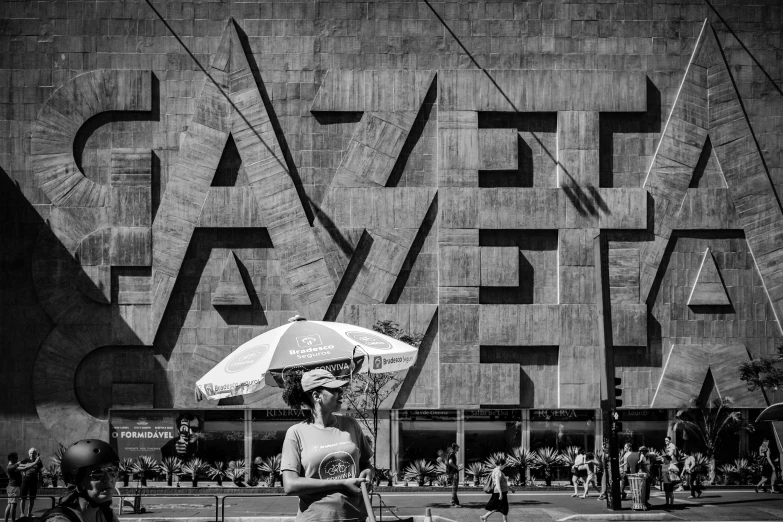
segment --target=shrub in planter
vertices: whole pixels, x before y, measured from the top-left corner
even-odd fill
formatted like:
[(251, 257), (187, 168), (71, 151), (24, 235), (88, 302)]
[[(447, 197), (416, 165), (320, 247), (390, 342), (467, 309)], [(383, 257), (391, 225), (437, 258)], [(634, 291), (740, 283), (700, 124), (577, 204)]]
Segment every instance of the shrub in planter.
[(61, 475), (61, 470), (59, 465), (55, 464), (51, 464), (43, 470), (43, 476), (51, 481), (51, 487), (57, 488), (58, 484), (58, 479)]
[[(278, 453), (277, 455), (261, 458), (259, 463), (255, 466), (258, 472), (267, 477), (267, 487), (274, 487), (276, 481), (281, 472), (281, 466), (282, 454)], [(281, 483), (282, 485), (282, 478)]]
[(227, 464), (222, 461), (215, 461), (210, 467), (208, 472), (209, 477), (216, 480), (218, 486), (222, 486), (223, 479), (228, 475), (226, 474), (227, 468)]
[(406, 481), (411, 480), (416, 481), (419, 486), (424, 486), (427, 480), (434, 476), (435, 470), (435, 466), (425, 459), (418, 459), (408, 464), (403, 473), (404, 478)]
[(198, 457), (194, 457), (182, 464), (182, 473), (191, 476), (192, 487), (197, 487), (199, 478), (208, 472), (210, 466), (204, 461)]
[(166, 478), (167, 486), (173, 486), (173, 477), (181, 472), (182, 462), (179, 458), (175, 457), (165, 457), (161, 462), (160, 467), (160, 471), (165, 474)]
[(247, 469), (244, 459), (236, 459), (238, 460), (230, 461), (226, 470), (226, 477), (231, 480), (236, 487), (245, 487), (245, 476)]
[(507, 468), (511, 468), (509, 472), (509, 476), (515, 486), (525, 485), (527, 481), (527, 470), (532, 467), (532, 452), (527, 448), (523, 446), (517, 446), (512, 448), (507, 460)]
[(564, 461), (562, 456), (556, 449), (549, 447), (537, 449), (533, 454), (532, 459), (533, 468), (536, 469), (543, 478), (546, 486), (551, 486), (553, 468), (557, 466), (562, 465)]
[(133, 459), (129, 458), (123, 458), (119, 463), (119, 476), (122, 481), (124, 487), (128, 487), (130, 476), (132, 475)]
[(139, 478), (142, 487), (147, 487), (147, 479), (155, 475), (159, 471), (160, 467), (156, 459), (150, 456), (143, 455), (137, 458), (131, 465), (131, 472)]
[(473, 479), (473, 486), (480, 486), (483, 478), (487, 471), (482, 463), (478, 461), (470, 462), (465, 468), (466, 479)]

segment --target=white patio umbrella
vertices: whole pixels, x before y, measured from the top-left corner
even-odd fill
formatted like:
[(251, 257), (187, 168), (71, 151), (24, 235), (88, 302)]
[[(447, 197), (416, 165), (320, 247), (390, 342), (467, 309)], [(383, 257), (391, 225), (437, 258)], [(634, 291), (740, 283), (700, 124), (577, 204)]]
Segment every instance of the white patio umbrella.
[(418, 349), (401, 341), (365, 328), (342, 323), (297, 319), (262, 334), (241, 345), (200, 379), (196, 383), (196, 399), (218, 399), (254, 393), (268, 386), (283, 387), (283, 373), (301, 369), (305, 370), (324, 368), (339, 378), (344, 378), (358, 372), (385, 373), (410, 368), (416, 361)]

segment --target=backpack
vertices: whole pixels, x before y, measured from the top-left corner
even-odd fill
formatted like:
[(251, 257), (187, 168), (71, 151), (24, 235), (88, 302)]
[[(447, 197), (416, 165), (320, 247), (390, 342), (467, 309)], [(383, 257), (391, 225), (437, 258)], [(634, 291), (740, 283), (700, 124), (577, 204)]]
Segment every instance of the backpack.
[(483, 490), (486, 493), (493, 493), (494, 491), (494, 486), (492, 477), (491, 475), (487, 477), (487, 478), (484, 485)]

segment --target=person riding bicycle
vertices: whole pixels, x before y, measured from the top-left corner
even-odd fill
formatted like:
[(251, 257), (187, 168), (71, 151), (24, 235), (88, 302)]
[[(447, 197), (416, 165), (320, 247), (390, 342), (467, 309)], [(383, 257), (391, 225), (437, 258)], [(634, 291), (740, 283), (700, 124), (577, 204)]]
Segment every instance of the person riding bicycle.
[(67, 448), (61, 459), (61, 469), (69, 490), (67, 494), (61, 498), (58, 506), (42, 514), (41, 521), (54, 522), (118, 522), (118, 518), (111, 507), (115, 489), (115, 483), (119, 473), (119, 457), (109, 444), (99, 440), (92, 439), (88, 440), (80, 440)]

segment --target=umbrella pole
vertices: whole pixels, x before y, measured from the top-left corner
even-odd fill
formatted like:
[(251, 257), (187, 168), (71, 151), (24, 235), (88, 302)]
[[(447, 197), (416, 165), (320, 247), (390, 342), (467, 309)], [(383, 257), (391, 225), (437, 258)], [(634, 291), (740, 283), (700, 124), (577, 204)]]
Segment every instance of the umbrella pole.
[(362, 494), (368, 515), (367, 522), (377, 522), (373, 512), (372, 507), (371, 501), (369, 497), (367, 488), (366, 483), (361, 483), (360, 488), (361, 486)]

